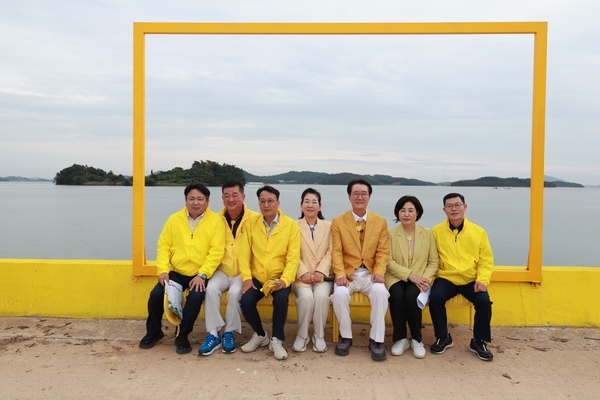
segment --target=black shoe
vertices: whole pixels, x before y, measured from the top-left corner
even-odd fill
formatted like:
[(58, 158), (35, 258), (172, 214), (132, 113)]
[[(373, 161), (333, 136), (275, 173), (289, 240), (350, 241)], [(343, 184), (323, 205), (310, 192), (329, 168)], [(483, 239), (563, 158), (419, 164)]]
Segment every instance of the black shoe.
[(188, 339), (187, 335), (181, 335), (175, 338), (176, 353), (180, 354), (186, 354), (192, 351), (192, 348)]
[(335, 348), (335, 354), (341, 356), (345, 356), (349, 354), (349, 349), (352, 345), (352, 339), (349, 339), (340, 337), (338, 342)]
[(141, 340), (139, 344), (139, 347), (143, 349), (149, 349), (155, 346), (157, 342), (163, 338), (164, 334), (161, 329), (160, 331), (153, 336), (146, 334)]
[(449, 332), (446, 338), (437, 338), (436, 343), (432, 345), (431, 346), (431, 352), (435, 354), (440, 354), (444, 353), (446, 349), (453, 346), (453, 342), (450, 334)]
[(476, 353), (478, 357), (482, 360), (487, 361), (492, 361), (494, 356), (488, 349), (486, 344), (484, 341), (473, 338), (470, 343), (469, 351)]

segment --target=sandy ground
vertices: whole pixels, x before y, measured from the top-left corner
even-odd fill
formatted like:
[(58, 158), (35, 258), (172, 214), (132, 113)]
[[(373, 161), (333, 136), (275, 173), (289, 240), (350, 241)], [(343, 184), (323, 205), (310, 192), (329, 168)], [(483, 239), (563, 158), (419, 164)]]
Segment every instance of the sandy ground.
[[(354, 344), (348, 357), (335, 356), (330, 341), (328, 353), (314, 353), (311, 346), (305, 353), (292, 353), (291, 346), (297, 327), (288, 323), (286, 330), (289, 359), (277, 362), (266, 347), (251, 353), (223, 354), (220, 350), (209, 356), (197, 356), (196, 351), (204, 337), (204, 323), (200, 320), (190, 338), (195, 351), (186, 355), (177, 355), (173, 343), (173, 328), (165, 322), (166, 337), (152, 350), (138, 349), (138, 342), (145, 332), (143, 320), (92, 320), (21, 317), (1, 317), (0, 322), (0, 399), (143, 399), (250, 398), (297, 399), (312, 398), (335, 399), (376, 399), (399, 398), (422, 399), (559, 399), (600, 399), (600, 328), (581, 329), (557, 327), (529, 328), (494, 327), (492, 350), (496, 356), (493, 362), (481, 361), (467, 349), (471, 333), (466, 326), (451, 326), (455, 345), (442, 355), (427, 354), (424, 360), (415, 359), (410, 350), (400, 357), (390, 356), (391, 326), (386, 337), (387, 361), (373, 362), (367, 349), (369, 325), (354, 325)], [(423, 331), (427, 350), (433, 341), (432, 327), (427, 325)], [(249, 339), (250, 330), (245, 326), (241, 341)]]

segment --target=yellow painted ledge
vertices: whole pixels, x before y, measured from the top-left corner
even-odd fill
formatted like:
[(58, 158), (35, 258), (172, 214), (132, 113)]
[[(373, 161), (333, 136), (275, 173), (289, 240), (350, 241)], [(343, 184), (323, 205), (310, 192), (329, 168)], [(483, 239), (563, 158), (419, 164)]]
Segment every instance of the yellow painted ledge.
[[(4, 289), (0, 301), (0, 316), (36, 316), (97, 319), (114, 318), (142, 319), (147, 317), (146, 305), (149, 293), (156, 282), (156, 277), (144, 277), (136, 282), (131, 275), (132, 261), (48, 260), (0, 259), (0, 274), (4, 279)], [(490, 292), (493, 303), (493, 325), (514, 326), (535, 326), (562, 325), (584, 327), (600, 327), (600, 308), (596, 306), (597, 290), (600, 286), (600, 268), (588, 267), (544, 267), (541, 287), (533, 288), (529, 283), (491, 282)], [(461, 324), (468, 324), (468, 311), (464, 309), (449, 310), (449, 321)], [(368, 312), (353, 314), (355, 321), (369, 322)], [(295, 310), (290, 310), (289, 320), (295, 319)], [(430, 323), (429, 316), (425, 312), (423, 322)]]

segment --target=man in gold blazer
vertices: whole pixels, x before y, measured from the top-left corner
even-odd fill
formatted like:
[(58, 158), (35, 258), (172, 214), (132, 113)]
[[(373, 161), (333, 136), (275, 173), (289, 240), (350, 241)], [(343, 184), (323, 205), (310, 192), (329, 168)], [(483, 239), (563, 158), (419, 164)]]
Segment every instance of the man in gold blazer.
[(387, 359), (383, 345), (385, 334), (385, 316), (387, 311), (389, 294), (384, 284), (384, 276), (388, 263), (389, 249), (387, 221), (382, 217), (366, 210), (372, 193), (372, 186), (364, 180), (352, 180), (346, 188), (353, 209), (332, 220), (332, 239), (333, 243), (332, 260), (335, 277), (334, 293), (331, 299), (336, 316), (340, 323), (340, 337), (335, 349), (336, 354), (342, 356), (347, 355), (352, 344), (352, 335), (349, 305), (351, 294), (357, 291), (369, 296), (371, 307), (371, 326), (369, 346), (373, 360), (382, 361)]

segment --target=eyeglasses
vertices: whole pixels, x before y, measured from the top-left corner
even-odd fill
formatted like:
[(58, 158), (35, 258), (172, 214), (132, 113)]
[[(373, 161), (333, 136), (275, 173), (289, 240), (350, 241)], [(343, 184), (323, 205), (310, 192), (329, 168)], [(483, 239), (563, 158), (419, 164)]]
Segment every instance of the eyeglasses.
[(263, 200), (259, 200), (259, 204), (262, 206), (266, 205), (264, 204), (272, 205), (278, 200), (270, 199), (266, 200), (262, 199)]
[(351, 196), (356, 198), (361, 197), (365, 198), (369, 197), (369, 193), (365, 191), (366, 192), (353, 192), (352, 191)]
[(461, 203), (458, 203), (454, 204), (448, 204), (443, 207), (450, 210), (455, 208), (457, 209), (463, 206), (465, 204)]

